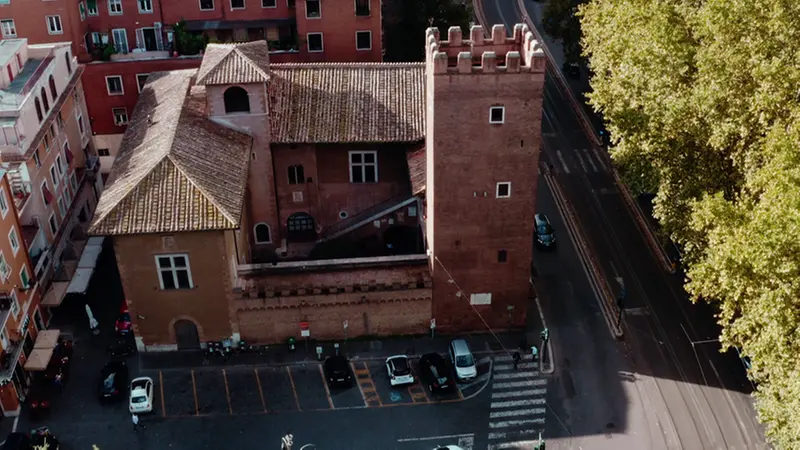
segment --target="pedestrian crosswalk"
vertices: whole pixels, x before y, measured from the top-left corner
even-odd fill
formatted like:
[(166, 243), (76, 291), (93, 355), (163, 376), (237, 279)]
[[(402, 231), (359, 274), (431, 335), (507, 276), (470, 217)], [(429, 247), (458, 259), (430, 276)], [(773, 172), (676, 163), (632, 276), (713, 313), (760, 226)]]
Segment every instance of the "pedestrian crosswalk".
[(556, 156), (564, 173), (569, 174), (574, 170), (580, 169), (584, 172), (589, 173), (608, 172), (608, 162), (602, 157), (597, 149), (579, 148), (568, 150), (556, 150)]
[(488, 437), (489, 443), (488, 450), (531, 450), (538, 442), (539, 433), (544, 431), (546, 407), (546, 395), (547, 379), (540, 377), (538, 363), (533, 362), (529, 353), (523, 357), (516, 370), (511, 357), (506, 355), (496, 357), (494, 361), (491, 394)]

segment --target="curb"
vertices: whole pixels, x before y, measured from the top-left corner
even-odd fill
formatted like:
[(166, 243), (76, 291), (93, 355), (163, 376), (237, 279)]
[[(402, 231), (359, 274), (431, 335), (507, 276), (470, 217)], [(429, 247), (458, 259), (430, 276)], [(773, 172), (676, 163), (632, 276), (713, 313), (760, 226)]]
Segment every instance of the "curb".
[[(493, 361), (490, 357), (489, 362), (489, 376), (480, 389), (474, 393), (469, 396), (463, 396), (463, 401), (469, 400), (476, 397), (483, 392), (492, 380), (493, 376)], [(477, 353), (476, 351), (472, 353)]]

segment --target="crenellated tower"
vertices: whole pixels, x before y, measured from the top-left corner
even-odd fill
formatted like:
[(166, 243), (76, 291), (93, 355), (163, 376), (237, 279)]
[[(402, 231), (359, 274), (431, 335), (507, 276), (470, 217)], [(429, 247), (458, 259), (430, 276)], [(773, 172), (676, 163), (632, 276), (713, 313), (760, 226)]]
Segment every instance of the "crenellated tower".
[[(528, 301), (537, 188), (537, 168), (541, 144), (542, 101), (545, 72), (545, 53), (526, 25), (517, 24), (509, 38), (503, 25), (495, 25), (488, 40), (481, 26), (472, 26), (469, 39), (464, 39), (460, 27), (450, 27), (446, 41), (440, 40), (438, 29), (430, 27), (426, 34), (426, 164), (426, 236), (430, 250), (434, 295), (433, 315), (440, 331), (486, 330), (472, 305), (494, 329), (503, 329), (524, 326)], [(466, 296), (459, 294), (456, 284), (465, 292)]]

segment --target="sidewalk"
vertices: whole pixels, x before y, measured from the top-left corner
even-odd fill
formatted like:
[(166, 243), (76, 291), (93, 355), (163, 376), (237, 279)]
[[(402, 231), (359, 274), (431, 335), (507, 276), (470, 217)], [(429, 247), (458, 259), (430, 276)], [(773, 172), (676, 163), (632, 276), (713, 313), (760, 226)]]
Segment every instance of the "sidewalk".
[[(335, 343), (340, 344), (340, 352), (352, 360), (382, 360), (392, 355), (403, 354), (413, 357), (428, 353), (446, 353), (451, 340), (461, 336), (453, 335), (429, 336), (416, 336), (388, 337), (376, 339), (351, 339), (345, 341), (322, 341), (297, 339), (295, 351), (290, 352), (286, 343), (271, 345), (265, 354), (247, 353), (233, 354), (227, 362), (218, 356), (207, 359), (204, 351), (158, 352), (139, 353), (139, 365), (142, 370), (166, 370), (202, 367), (255, 366), (288, 366), (318, 361), (317, 346), (322, 347), (322, 359), (335, 354)], [(518, 348), (525, 343), (525, 334), (521, 333), (500, 333), (495, 336), (489, 333), (463, 336), (476, 355), (504, 352), (504, 348), (510, 351)], [(534, 310), (529, 313), (536, 315), (538, 321), (538, 312)]]

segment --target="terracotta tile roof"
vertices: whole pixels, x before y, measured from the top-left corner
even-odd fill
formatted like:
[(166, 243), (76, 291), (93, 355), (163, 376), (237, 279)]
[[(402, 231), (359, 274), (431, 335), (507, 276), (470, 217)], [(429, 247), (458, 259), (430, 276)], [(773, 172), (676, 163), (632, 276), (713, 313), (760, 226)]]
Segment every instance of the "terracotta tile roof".
[(365, 142), (414, 142), (424, 139), (425, 129), (425, 69), (423, 63), (314, 63), (308, 64), (272, 64), (269, 85), (271, 115), (272, 141), (278, 143), (342, 143)]
[(426, 187), (426, 176), (427, 170), (426, 149), (424, 145), (421, 148), (413, 149), (406, 152), (406, 158), (409, 171), (409, 176), (412, 189), (412, 194), (416, 195), (425, 191)]
[(203, 60), (197, 74), (197, 85), (237, 84), (252, 83), (264, 83), (268, 81), (269, 65), (268, 46), (266, 41), (254, 41), (249, 43), (235, 44), (209, 44), (206, 48)]
[(214, 123), (185, 105), (195, 69), (151, 74), (138, 102), (121, 144), (106, 187), (97, 206), (90, 233), (96, 235), (118, 235), (186, 231), (199, 231), (237, 228), (240, 224), (252, 137)]

